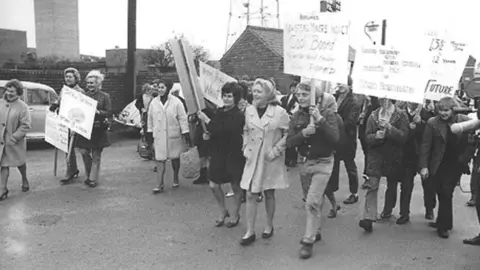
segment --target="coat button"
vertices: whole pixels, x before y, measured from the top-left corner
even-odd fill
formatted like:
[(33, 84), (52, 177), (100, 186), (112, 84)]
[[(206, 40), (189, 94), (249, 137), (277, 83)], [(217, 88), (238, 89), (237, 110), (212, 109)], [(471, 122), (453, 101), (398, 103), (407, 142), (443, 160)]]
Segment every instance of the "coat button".
[(0, 145), (4, 145), (4, 143), (2, 142), (0, 142)]
[(4, 123), (2, 123), (2, 126), (5, 127), (7, 125)]

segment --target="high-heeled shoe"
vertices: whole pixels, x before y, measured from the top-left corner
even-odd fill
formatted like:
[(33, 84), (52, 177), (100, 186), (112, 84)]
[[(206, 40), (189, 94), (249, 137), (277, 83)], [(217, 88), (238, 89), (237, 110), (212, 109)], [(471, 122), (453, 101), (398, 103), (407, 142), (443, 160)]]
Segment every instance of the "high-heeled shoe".
[(252, 234), (252, 235), (246, 238), (242, 238), (240, 242), (241, 245), (243, 246), (247, 246), (253, 243), (256, 239), (256, 235), (254, 234)]
[(22, 185), (21, 190), (22, 188), (22, 192), (27, 192), (31, 189), (30, 188), (28, 184), (26, 185)]
[(235, 222), (229, 221), (226, 223), (226, 227), (228, 228), (232, 228), (237, 226), (238, 225), (240, 220), (240, 216), (237, 216), (237, 218)]
[(152, 190), (153, 194), (157, 194), (163, 192), (164, 188), (164, 184), (160, 185), (159, 187), (155, 188)]
[(172, 186), (172, 188), (177, 189), (175, 188), (179, 188), (180, 185), (177, 183), (173, 183)]
[(224, 225), (225, 221), (226, 218), (230, 217), (230, 215), (228, 211), (225, 211), (224, 215), (222, 220), (216, 220), (215, 223), (215, 227), (220, 227)]
[(273, 226), (270, 232), (265, 232), (265, 230), (262, 234), (262, 238), (264, 239), (268, 239), (272, 237), (274, 233), (274, 229)]
[(63, 185), (69, 184), (73, 182), (73, 179), (78, 177), (79, 173), (79, 170), (76, 171), (76, 172), (67, 178), (65, 179), (60, 180), (60, 183)]
[(0, 201), (2, 201), (8, 198), (9, 191), (7, 188), (0, 197)]

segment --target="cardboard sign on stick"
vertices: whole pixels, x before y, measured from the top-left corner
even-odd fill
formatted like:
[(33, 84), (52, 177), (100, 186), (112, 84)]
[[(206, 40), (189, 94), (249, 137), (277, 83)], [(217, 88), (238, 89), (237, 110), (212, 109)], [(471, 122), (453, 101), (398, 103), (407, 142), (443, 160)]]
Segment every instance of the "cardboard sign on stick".
[(194, 61), (193, 54), (187, 41), (182, 39), (173, 39), (168, 42), (170, 42), (174, 58), (176, 69), (179, 77), (189, 114), (196, 113), (204, 109), (205, 107), (205, 103), (203, 94), (201, 90), (201, 86), (195, 66)]
[(205, 98), (212, 102), (219, 107), (221, 107), (224, 105), (221, 94), (221, 88), (228, 82), (236, 82), (235, 79), (208, 65), (200, 61), (200, 80)]

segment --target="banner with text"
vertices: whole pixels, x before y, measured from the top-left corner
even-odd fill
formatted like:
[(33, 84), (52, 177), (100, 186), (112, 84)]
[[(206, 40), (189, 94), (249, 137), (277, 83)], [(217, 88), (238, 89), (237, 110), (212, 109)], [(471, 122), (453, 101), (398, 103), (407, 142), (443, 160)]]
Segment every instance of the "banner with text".
[(469, 57), (466, 43), (461, 42), (439, 35), (429, 35), (430, 44), (428, 49), (431, 58), (430, 71), (430, 77), (425, 88), (425, 98), (432, 100), (439, 100), (443, 97), (448, 96), (453, 97), (459, 85), (459, 82)]
[(204, 97), (215, 104), (219, 107), (225, 106), (224, 105), (221, 94), (221, 89), (225, 83), (230, 82), (235, 82), (237, 81), (233, 78), (210, 66), (200, 61), (199, 69), (200, 67), (200, 81), (202, 88)]
[(46, 115), (45, 124), (45, 141), (63, 152), (68, 153), (68, 143), (69, 137), (68, 127), (62, 123), (59, 116), (55, 113), (47, 111)]
[(344, 15), (331, 13), (312, 13), (308, 14), (300, 14), (290, 17), (284, 29), (284, 72), (290, 74), (339, 83), (346, 84), (349, 73), (349, 64), (348, 60), (349, 46), (349, 38), (350, 22)]
[(62, 91), (62, 98), (59, 111), (59, 115), (62, 122), (69, 128), (78, 134), (90, 140), (95, 116), (97, 108), (97, 101), (85, 95), (66, 86), (64, 86), (61, 91)]
[(355, 93), (410, 102), (423, 103), (424, 98), (425, 84), (428, 80), (429, 75), (429, 55), (419, 48), (408, 48), (398, 49), (388, 48), (384, 46), (365, 46), (357, 50), (356, 59), (352, 74), (353, 84), (353, 90)]

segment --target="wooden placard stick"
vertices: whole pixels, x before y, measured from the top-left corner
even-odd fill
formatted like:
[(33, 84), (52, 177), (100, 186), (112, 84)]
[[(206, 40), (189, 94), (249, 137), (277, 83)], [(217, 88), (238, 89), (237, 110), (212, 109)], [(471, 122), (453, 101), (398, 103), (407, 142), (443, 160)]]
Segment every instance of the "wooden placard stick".
[[(196, 70), (190, 46), (186, 40), (178, 39), (172, 39), (170, 41), (177, 71), (183, 91), (189, 112), (196, 113), (204, 109), (205, 107), (205, 103), (202, 92), (200, 88), (201, 87)], [(206, 131), (205, 123), (201, 120), (201, 125), (204, 132)]]
[(57, 174), (58, 158), (58, 150), (59, 149), (55, 148), (54, 157), (54, 175), (56, 178)]
[[(311, 87), (310, 100), (310, 105), (312, 106), (316, 106), (316, 84), (314, 79), (311, 79), (311, 84), (310, 82)], [(313, 125), (315, 124), (315, 121), (313, 116), (310, 116), (310, 124)]]

